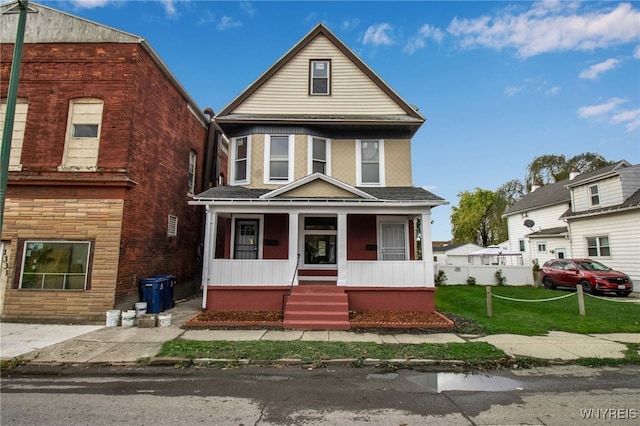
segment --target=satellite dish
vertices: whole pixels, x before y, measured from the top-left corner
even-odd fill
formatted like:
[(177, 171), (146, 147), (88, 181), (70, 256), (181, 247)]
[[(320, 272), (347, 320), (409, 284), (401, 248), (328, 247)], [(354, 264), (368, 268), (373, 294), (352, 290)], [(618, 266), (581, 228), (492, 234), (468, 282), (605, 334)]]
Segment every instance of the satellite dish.
[(524, 221), (524, 226), (530, 228), (532, 228), (535, 224), (534, 220), (528, 219)]

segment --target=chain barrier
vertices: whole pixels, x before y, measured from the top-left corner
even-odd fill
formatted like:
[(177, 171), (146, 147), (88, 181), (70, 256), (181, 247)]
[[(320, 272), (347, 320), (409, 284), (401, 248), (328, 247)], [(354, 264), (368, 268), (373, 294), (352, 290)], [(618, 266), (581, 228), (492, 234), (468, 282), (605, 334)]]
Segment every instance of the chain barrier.
[(611, 302), (626, 303), (640, 303), (640, 301), (636, 300), (628, 299), (625, 300), (619, 299), (606, 298), (597, 296), (591, 294), (585, 293), (586, 296), (592, 297), (592, 298)]
[(536, 299), (532, 300), (526, 299), (521, 299), (511, 298), (503, 296), (492, 294), (492, 297), (505, 300), (519, 302), (544, 302), (558, 300), (576, 295), (576, 293), (570, 293), (565, 295), (553, 298), (541, 299)]

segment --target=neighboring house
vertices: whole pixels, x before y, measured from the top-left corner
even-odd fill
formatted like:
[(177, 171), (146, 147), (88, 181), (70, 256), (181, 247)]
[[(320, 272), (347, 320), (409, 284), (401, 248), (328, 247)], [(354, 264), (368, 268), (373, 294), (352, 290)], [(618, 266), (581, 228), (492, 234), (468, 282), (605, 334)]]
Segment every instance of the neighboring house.
[[(156, 274), (171, 274), (177, 278), (174, 295), (197, 292), (200, 276), (199, 251), (203, 215), (200, 208), (188, 205), (191, 195), (201, 192), (216, 181), (216, 173), (205, 158), (208, 140), (212, 146), (215, 133), (208, 134), (209, 121), (144, 38), (95, 23), (34, 3), (29, 4), (16, 116), (11, 151), (2, 238), (3, 268), (7, 273), (4, 288), (3, 319), (30, 319), (73, 320), (104, 319), (105, 311), (115, 308), (132, 309), (135, 302), (140, 300), (139, 279)], [(3, 121), (18, 16), (16, 3), (2, 5), (0, 19), (1, 42), (0, 91)]]
[(640, 164), (632, 165), (625, 160), (590, 173), (583, 174), (566, 184), (571, 193), (571, 209), (560, 218), (568, 223), (570, 237), (570, 251), (573, 257), (587, 257), (601, 262), (614, 269), (622, 271), (629, 275), (636, 284), (634, 289), (639, 290), (640, 276)]
[(581, 175), (572, 174), (569, 179), (535, 189), (520, 200), (504, 213), (508, 223), (510, 249), (522, 251), (526, 263), (536, 261), (541, 265), (546, 261), (556, 258), (590, 258), (601, 261), (612, 268), (626, 272), (636, 281), (640, 280), (640, 186), (640, 165), (633, 165), (623, 160), (609, 166)]
[[(443, 199), (412, 185), (411, 164), (411, 138), (424, 122), (423, 116), (400, 97), (321, 23), (316, 27), (215, 117), (216, 122), (230, 139), (229, 186), (212, 188), (194, 197), (194, 204), (206, 206), (206, 222), (203, 277), (203, 305), (209, 310), (280, 311), (286, 299), (284, 326), (290, 328), (349, 328), (348, 311), (376, 309), (434, 311), (434, 285), (431, 240), (431, 208), (446, 203)], [(314, 291), (332, 293), (336, 304), (310, 307), (303, 295)], [(415, 224), (418, 218), (422, 224), (421, 240), (416, 244)], [(423, 259), (416, 259), (416, 245), (422, 244)], [(331, 308), (338, 311), (335, 315), (327, 313)], [(284, 299), (292, 286), (293, 293)]]
[(433, 246), (433, 254), (434, 262), (438, 264), (446, 264), (450, 265), (459, 264), (469, 264), (470, 262), (469, 254), (483, 248), (482, 246), (472, 243), (464, 243), (460, 244), (454, 244), (443, 246)]

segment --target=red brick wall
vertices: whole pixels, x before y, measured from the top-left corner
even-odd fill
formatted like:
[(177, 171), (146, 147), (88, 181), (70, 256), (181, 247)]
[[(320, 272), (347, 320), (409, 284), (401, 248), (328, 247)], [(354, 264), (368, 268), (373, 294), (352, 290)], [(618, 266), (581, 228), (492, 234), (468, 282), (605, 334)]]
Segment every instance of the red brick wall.
[[(104, 182), (130, 180), (130, 189), (124, 191), (124, 209), (117, 279), (113, 284), (116, 307), (129, 307), (139, 299), (138, 279), (154, 274), (171, 274), (177, 277), (176, 297), (198, 288), (201, 269), (199, 245), (203, 242), (202, 207), (188, 205), (187, 185), (189, 153), (192, 149), (197, 155), (195, 194), (202, 192), (206, 135), (206, 128), (187, 107), (187, 102), (172, 85), (139, 44), (97, 43), (71, 44), (25, 44), (18, 97), (28, 99), (29, 105), (22, 157), (23, 171), (10, 173), (8, 193), (15, 197), (53, 197), (62, 192), (79, 201), (96, 196), (86, 184), (87, 179), (100, 178), (100, 186), (110, 186)], [(104, 100), (104, 107), (97, 172), (61, 173), (56, 171), (62, 160), (70, 99), (92, 97)], [(6, 97), (13, 50), (13, 45), (0, 45), (0, 97)], [(167, 237), (168, 214), (178, 216), (178, 237)], [(66, 187), (65, 191), (51, 192), (52, 177), (65, 179), (55, 185)], [(38, 181), (25, 186), (23, 181), (37, 177)], [(58, 297), (60, 305), (68, 304), (64, 297)], [(75, 187), (82, 180), (82, 187)], [(19, 178), (23, 185), (17, 186)]]

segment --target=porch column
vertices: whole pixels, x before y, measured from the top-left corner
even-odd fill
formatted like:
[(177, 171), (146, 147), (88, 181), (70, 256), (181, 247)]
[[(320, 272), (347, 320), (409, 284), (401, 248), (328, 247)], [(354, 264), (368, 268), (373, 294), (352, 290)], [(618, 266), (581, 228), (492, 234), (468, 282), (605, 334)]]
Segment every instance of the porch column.
[(348, 278), (347, 269), (347, 213), (338, 213), (337, 218), (337, 270), (338, 268), (337, 283), (338, 286), (346, 286)]
[(205, 218), (205, 232), (203, 252), (202, 286), (203, 290), (202, 308), (206, 310), (208, 290), (208, 286), (210, 279), (210, 267), (211, 261), (215, 255), (215, 247), (217, 235), (217, 213), (209, 208), (208, 204), (205, 208), (206, 215)]
[(434, 276), (433, 257), (431, 223), (431, 211), (430, 209), (425, 213), (421, 213), (421, 245), (422, 259), (424, 264), (425, 282), (427, 287), (435, 287)]
[[(288, 277), (292, 277), (293, 285), (298, 285), (297, 266), (299, 261), (298, 257), (299, 217), (299, 212), (293, 212), (289, 214), (289, 229), (288, 252)], [(290, 281), (285, 284), (290, 284)], [(296, 271), (294, 276), (294, 271)]]

